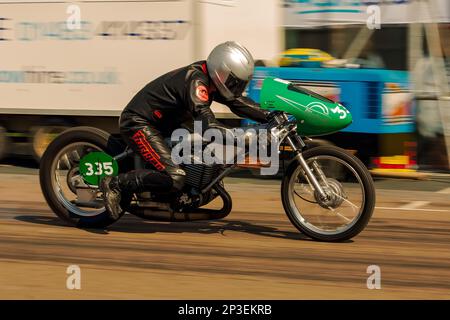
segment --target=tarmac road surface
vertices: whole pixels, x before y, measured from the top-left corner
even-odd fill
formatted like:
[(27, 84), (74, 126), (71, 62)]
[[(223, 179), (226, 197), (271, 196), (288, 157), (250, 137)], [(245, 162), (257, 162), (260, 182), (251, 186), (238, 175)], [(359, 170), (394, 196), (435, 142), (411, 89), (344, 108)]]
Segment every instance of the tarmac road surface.
[[(399, 183), (389, 179), (377, 182), (377, 208), (369, 225), (359, 236), (345, 243), (322, 243), (309, 240), (292, 226), (283, 211), (279, 196), (279, 181), (273, 181), (229, 178), (225, 183), (234, 201), (234, 210), (225, 220), (213, 221), (171, 223), (147, 221), (128, 215), (107, 230), (83, 230), (65, 226), (52, 213), (43, 199), (35, 171), (20, 173), (7, 169), (0, 172), (0, 298), (47, 299), (119, 299), (297, 299), (398, 298), (407, 299), (450, 298), (450, 187), (448, 181), (429, 183), (414, 181)], [(69, 290), (66, 286), (68, 275), (66, 271), (69, 265), (78, 265), (81, 271), (81, 290)], [(369, 265), (378, 265), (381, 271), (381, 289), (367, 289), (367, 278), (372, 275), (366, 271)]]

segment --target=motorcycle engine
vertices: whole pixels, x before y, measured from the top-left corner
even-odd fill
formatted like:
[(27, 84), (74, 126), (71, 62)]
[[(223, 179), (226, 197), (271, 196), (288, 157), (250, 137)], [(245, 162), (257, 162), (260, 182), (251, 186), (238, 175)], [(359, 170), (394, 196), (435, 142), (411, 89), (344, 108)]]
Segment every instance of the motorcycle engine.
[(199, 191), (210, 183), (219, 173), (222, 167), (221, 165), (213, 164), (214, 165), (198, 164), (182, 164), (181, 167), (186, 173), (186, 179), (185, 181), (186, 185), (193, 187)]

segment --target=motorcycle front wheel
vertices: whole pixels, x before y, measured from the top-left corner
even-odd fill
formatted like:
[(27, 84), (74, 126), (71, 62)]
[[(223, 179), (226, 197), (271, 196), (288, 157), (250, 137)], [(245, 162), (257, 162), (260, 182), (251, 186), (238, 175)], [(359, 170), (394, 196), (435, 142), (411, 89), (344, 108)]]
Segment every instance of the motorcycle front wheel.
[(299, 231), (316, 240), (334, 242), (347, 240), (356, 236), (366, 227), (372, 215), (375, 205), (375, 188), (370, 174), (362, 162), (354, 156), (342, 149), (330, 146), (320, 146), (304, 151), (303, 157), (325, 193), (326, 197), (321, 197), (311, 184), (305, 172), (299, 162), (295, 160), (291, 162), (283, 178), (281, 193), (284, 210), (292, 223)]

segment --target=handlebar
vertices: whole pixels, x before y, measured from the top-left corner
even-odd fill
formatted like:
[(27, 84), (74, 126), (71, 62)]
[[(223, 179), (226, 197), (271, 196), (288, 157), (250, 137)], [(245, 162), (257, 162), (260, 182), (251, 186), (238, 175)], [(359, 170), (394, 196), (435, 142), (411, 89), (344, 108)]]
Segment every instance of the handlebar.
[(267, 118), (270, 127), (273, 128), (277, 127), (279, 128), (283, 127), (290, 131), (294, 129), (296, 129), (297, 123), (296, 119), (294, 117), (290, 116), (285, 112), (281, 111), (272, 111)]

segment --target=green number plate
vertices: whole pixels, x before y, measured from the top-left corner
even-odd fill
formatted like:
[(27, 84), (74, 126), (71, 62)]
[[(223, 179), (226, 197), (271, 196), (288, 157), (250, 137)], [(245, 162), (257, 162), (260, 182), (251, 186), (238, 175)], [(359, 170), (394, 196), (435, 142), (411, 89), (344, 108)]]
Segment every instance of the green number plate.
[(116, 160), (115, 160), (109, 155), (103, 152), (91, 152), (83, 157), (80, 161), (80, 165), (79, 170), (86, 183), (93, 185), (99, 185), (102, 179), (107, 176), (116, 176), (118, 173), (118, 165)]

